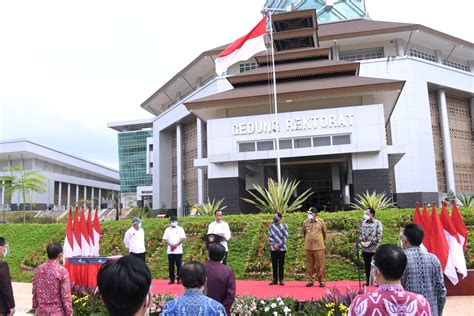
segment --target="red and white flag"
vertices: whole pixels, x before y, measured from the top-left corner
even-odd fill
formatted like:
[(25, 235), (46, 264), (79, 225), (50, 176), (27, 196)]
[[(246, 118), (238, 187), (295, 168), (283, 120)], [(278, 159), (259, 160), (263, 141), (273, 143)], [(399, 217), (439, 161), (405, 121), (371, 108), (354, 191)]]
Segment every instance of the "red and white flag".
[(232, 43), (223, 51), (219, 54), (215, 61), (216, 68), (216, 72), (219, 76), (226, 71), (229, 67), (239, 61), (243, 61), (247, 60), (257, 53), (266, 50), (265, 41), (264, 37), (266, 33), (266, 16), (264, 16), (262, 20), (246, 35), (238, 39)]
[(425, 229), (424, 221), (423, 216), (420, 211), (418, 202), (417, 201), (414, 215), (414, 219), (413, 222), (418, 225), (424, 229)]
[(93, 235), (93, 231), (92, 214), (92, 210), (90, 207), (88, 210), (87, 223), (88, 233), (90, 244), (89, 242), (90, 248), (90, 255), (93, 256), (94, 256), (95, 250), (95, 245)]
[(431, 244), (436, 246), (432, 247), (430, 252), (436, 256), (439, 260), (441, 264), (442, 271), (451, 282), (455, 285), (458, 283), (458, 278), (455, 267), (450, 256), (449, 247), (445, 237), (443, 228), (436, 209), (436, 205), (437, 204), (433, 203), (432, 216), (432, 225)]
[[(69, 211), (66, 229), (66, 235), (63, 248), (63, 258), (69, 258), (73, 256), (73, 246), (74, 242), (73, 239), (73, 235), (72, 212), (70, 207)], [(63, 260), (64, 263), (66, 263), (66, 260)]]
[(80, 218), (80, 224), (81, 244), (81, 255), (84, 256), (90, 256), (91, 254), (90, 242), (88, 229), (87, 225), (87, 221), (85, 217), (84, 210), (82, 210)]
[(431, 231), (432, 223), (432, 219), (427, 207), (426, 203), (423, 203), (423, 223), (424, 227), (423, 228), (424, 232), (424, 236), (422, 244), (428, 252), (431, 252), (431, 235), (432, 229)]
[(450, 257), (458, 273), (462, 274), (464, 279), (467, 275), (467, 271), (466, 262), (463, 249), (457, 231), (454, 226), (448, 213), (445, 205), (443, 202), (442, 207), (441, 218), (441, 222), (443, 227), (445, 236), (449, 247)]
[(452, 212), (451, 217), (453, 223), (458, 233), (459, 238), (463, 247), (464, 252), (466, 249), (468, 232), (463, 220), (462, 216), (459, 211), (455, 202), (453, 202)]
[(94, 251), (93, 255), (95, 256), (99, 256), (100, 254), (100, 244), (99, 244), (101, 236), (102, 236), (102, 232), (99, 220), (98, 213), (98, 209), (96, 209), (93, 225), (93, 229), (94, 247)]
[(82, 240), (80, 224), (78, 216), (79, 208), (80, 207), (76, 207), (76, 210), (74, 214), (73, 229), (73, 256), (81, 256), (82, 252)]

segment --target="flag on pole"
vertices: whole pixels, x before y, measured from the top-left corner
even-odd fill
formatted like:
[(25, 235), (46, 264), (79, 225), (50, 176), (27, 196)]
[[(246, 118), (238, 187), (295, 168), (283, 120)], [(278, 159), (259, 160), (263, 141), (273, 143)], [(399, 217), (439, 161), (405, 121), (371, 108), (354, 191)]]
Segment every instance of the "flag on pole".
[(87, 222), (85, 216), (84, 211), (82, 208), (80, 219), (80, 224), (81, 244), (81, 255), (84, 256), (90, 256), (90, 252), (91, 250), (90, 245), (89, 232), (88, 234)]
[(466, 249), (468, 232), (464, 223), (462, 216), (459, 211), (455, 202), (453, 202), (452, 212), (451, 217), (453, 223), (458, 233), (460, 241), (463, 246), (463, 250), (465, 251)]
[(443, 227), (445, 236), (449, 247), (450, 257), (457, 271), (458, 272), (463, 275), (464, 279), (467, 275), (467, 271), (466, 262), (463, 249), (457, 231), (454, 226), (448, 213), (445, 205), (443, 202), (442, 206), (441, 219), (441, 223)]
[(93, 232), (92, 214), (92, 210), (90, 207), (88, 210), (87, 223), (88, 233), (90, 244), (90, 255), (93, 256), (94, 256), (95, 249), (95, 245), (93, 235), (94, 237)]
[[(63, 248), (63, 258), (69, 258), (73, 256), (73, 243), (74, 245), (73, 237), (72, 216), (72, 212), (71, 207), (69, 210), (67, 223), (66, 230), (66, 235)], [(63, 260), (64, 264), (66, 264), (66, 260)]]
[(436, 205), (437, 204), (433, 203), (432, 214), (432, 223), (431, 244), (437, 246), (432, 248), (430, 252), (436, 256), (439, 260), (441, 264), (442, 270), (446, 276), (455, 286), (458, 282), (458, 277), (453, 263), (450, 257), (449, 251), (449, 247), (444, 234), (443, 228), (436, 209)]
[(427, 207), (426, 203), (423, 203), (423, 217), (422, 215), (424, 227), (423, 228), (424, 232), (423, 245), (429, 253), (430, 251), (431, 253), (431, 234), (432, 230), (431, 229), (432, 224), (432, 219)]
[(232, 65), (239, 61), (243, 61), (247, 60), (258, 52), (266, 50), (264, 36), (266, 33), (266, 16), (264, 16), (262, 20), (246, 35), (238, 39), (232, 43), (224, 50), (219, 54), (215, 61), (216, 68), (216, 72), (219, 76), (228, 69)]
[(414, 223), (418, 225), (424, 229), (425, 229), (424, 224), (423, 216), (420, 211), (419, 207), (419, 203), (417, 202), (416, 201), (416, 205), (414, 217)]
[(98, 209), (96, 209), (93, 225), (93, 230), (94, 246), (95, 244), (94, 251), (94, 256), (99, 256), (100, 250), (100, 244), (99, 244), (101, 236), (102, 236), (102, 232), (99, 220), (98, 213)]
[(76, 207), (76, 210), (74, 214), (73, 229), (73, 240), (74, 244), (73, 245), (73, 256), (80, 256), (82, 253), (82, 241), (80, 224), (78, 216), (79, 208), (80, 207)]

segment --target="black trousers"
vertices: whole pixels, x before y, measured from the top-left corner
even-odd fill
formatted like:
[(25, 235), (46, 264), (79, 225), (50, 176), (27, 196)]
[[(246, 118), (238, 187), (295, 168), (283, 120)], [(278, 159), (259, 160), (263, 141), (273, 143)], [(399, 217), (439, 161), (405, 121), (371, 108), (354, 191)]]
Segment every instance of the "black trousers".
[(140, 259), (144, 262), (146, 263), (146, 259), (145, 261), (146, 256), (146, 252), (138, 254), (136, 253), (132, 253), (131, 251), (130, 255), (136, 257)]
[(284, 277), (284, 263), (286, 251), (271, 251), (272, 268), (273, 274), (273, 281), (275, 282), (279, 281), (283, 281)]
[(362, 253), (364, 261), (365, 270), (366, 278), (366, 283), (369, 284), (370, 275), (371, 271), (371, 262), (373, 257), (375, 253), (363, 252)]
[(175, 266), (176, 264), (177, 272), (177, 279), (180, 280), (180, 272), (182, 264), (182, 254), (168, 254), (168, 262), (169, 274), (169, 278), (171, 282), (174, 282), (175, 278)]

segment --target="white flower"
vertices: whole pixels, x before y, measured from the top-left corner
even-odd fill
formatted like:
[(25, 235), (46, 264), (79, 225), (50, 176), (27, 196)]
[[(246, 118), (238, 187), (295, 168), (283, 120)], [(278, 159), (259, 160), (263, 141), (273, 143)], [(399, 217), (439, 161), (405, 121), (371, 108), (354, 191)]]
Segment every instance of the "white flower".
[(276, 303), (272, 303), (270, 306), (272, 307), (270, 308), (276, 308), (277, 306), (277, 304)]
[(264, 311), (267, 312), (269, 311), (269, 307), (265, 307)]
[(260, 302), (261, 304), (265, 304), (265, 303), (262, 299)]
[(285, 315), (291, 311), (291, 309), (289, 309), (289, 308), (285, 306), (284, 310), (283, 310), (285, 314)]
[(279, 297), (277, 297), (276, 299), (277, 301), (281, 301), (283, 300)]
[(278, 316), (278, 312), (274, 311), (276, 312), (273, 312), (273, 314), (274, 316)]
[(282, 306), (283, 304), (284, 306), (284, 302), (282, 301), (280, 301), (278, 305)]

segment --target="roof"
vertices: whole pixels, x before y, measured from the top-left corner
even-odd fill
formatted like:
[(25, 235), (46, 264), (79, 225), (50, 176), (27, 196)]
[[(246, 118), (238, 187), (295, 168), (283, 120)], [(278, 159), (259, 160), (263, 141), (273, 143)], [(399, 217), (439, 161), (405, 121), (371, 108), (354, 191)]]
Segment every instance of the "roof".
[(153, 123), (154, 117), (150, 118), (142, 119), (130, 121), (125, 121), (111, 122), (107, 124), (107, 128), (108, 127), (115, 130), (119, 132), (136, 131), (138, 131), (146, 129), (150, 129), (153, 127)]
[[(304, 77), (320, 75), (333, 74), (344, 72), (350, 72), (354, 75), (357, 74), (359, 67), (359, 63), (355, 62), (351, 62), (330, 60), (318, 60), (314, 61), (306, 61), (295, 63), (279, 64), (275, 66), (275, 73), (277, 80), (287, 78), (298, 78), (302, 79)], [(271, 80), (271, 73), (272, 67), (268, 65), (237, 75), (231, 76), (227, 78), (230, 83), (235, 86), (235, 85), (253, 82), (259, 82)]]
[[(277, 82), (276, 88), (278, 99), (285, 101), (291, 100), (293, 101), (313, 98), (346, 96), (377, 93), (388, 91), (396, 91), (400, 92), (404, 85), (405, 81), (353, 76), (348, 75), (328, 78), (321, 78), (306, 80), (282, 82)], [(247, 86), (234, 89), (185, 103), (187, 110), (219, 108), (225, 108), (233, 106), (251, 105), (261, 103), (268, 103), (269, 88), (267, 84), (261, 84), (259, 85)]]
[[(285, 61), (305, 59), (319, 57), (326, 57), (330, 58), (331, 54), (331, 48), (301, 48), (303, 49), (298, 49), (276, 52), (275, 55), (275, 63), (285, 62)], [(256, 55), (255, 58), (259, 64), (267, 64), (271, 63), (271, 56), (265, 52), (261, 54)]]

